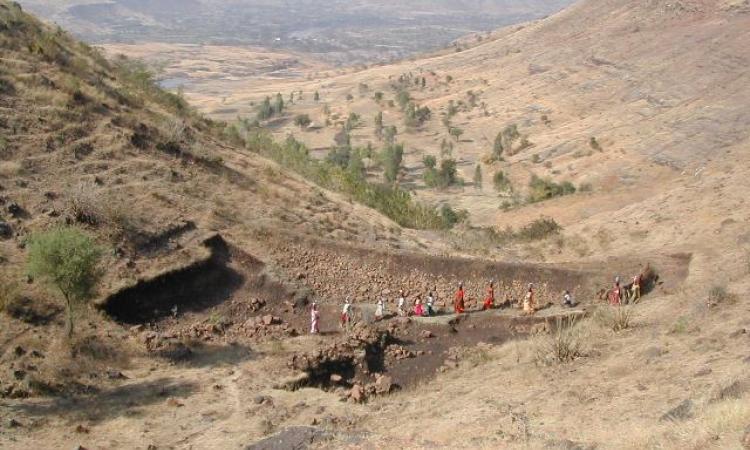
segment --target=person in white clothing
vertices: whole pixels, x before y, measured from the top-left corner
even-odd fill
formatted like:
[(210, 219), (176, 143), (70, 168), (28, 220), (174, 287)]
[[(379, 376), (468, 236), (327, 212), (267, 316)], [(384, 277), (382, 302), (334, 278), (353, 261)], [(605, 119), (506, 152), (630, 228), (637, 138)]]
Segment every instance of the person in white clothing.
[(572, 307), (576, 306), (575, 305), (574, 301), (571, 294), (568, 290), (565, 290), (563, 296), (563, 306)]
[(426, 303), (425, 313), (427, 316), (431, 316), (435, 315), (434, 304), (435, 300), (432, 292), (429, 292), (427, 296)]
[(317, 306), (317, 303), (313, 303), (311, 309), (311, 327), (310, 334), (316, 334), (320, 333), (319, 326), (320, 313)]
[(344, 328), (348, 326), (351, 320), (351, 302), (349, 298), (347, 298), (343, 307), (340, 321), (341, 328)]
[(377, 321), (382, 320), (383, 317), (385, 313), (385, 306), (383, 298), (380, 298), (377, 303), (376, 305), (375, 316), (375, 320)]
[(406, 300), (405, 298), (404, 291), (400, 289), (400, 293), (397, 306), (398, 310), (398, 314), (401, 316), (406, 316), (407, 314), (405, 307)]

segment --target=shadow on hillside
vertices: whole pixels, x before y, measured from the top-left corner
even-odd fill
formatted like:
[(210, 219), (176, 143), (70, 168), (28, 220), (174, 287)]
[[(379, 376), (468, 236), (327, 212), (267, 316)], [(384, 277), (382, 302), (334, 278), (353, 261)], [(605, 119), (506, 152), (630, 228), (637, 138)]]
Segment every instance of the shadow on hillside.
[(160, 379), (135, 383), (118, 387), (92, 395), (84, 397), (60, 398), (53, 398), (37, 402), (7, 406), (11, 410), (32, 416), (53, 416), (64, 417), (66, 421), (72, 423), (84, 420), (93, 423), (97, 423), (123, 416), (127, 416), (137, 414), (136, 408), (148, 406), (167, 401), (168, 398), (185, 398), (197, 391), (197, 385), (189, 382), (177, 381), (171, 378), (160, 378)]

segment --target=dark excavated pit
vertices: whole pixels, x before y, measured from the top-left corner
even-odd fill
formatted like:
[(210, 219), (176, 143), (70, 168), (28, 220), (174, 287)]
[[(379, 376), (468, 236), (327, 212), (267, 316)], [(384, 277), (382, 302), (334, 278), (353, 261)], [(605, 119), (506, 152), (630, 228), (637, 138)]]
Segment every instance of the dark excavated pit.
[(135, 285), (120, 291), (106, 299), (103, 305), (105, 312), (118, 322), (129, 324), (138, 324), (156, 321), (179, 312), (194, 311), (201, 311), (226, 301), (245, 283), (245, 276), (230, 266), (231, 252), (226, 242), (219, 236), (214, 236), (203, 243), (210, 251), (210, 256), (185, 267), (164, 273), (150, 279), (140, 281)]

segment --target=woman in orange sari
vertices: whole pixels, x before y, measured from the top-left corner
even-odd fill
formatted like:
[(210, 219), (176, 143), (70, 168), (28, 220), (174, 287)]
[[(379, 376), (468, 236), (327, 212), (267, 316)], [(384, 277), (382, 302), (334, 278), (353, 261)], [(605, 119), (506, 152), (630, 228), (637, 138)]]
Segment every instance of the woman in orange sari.
[(458, 290), (455, 295), (454, 304), (454, 310), (456, 314), (464, 313), (465, 309), (465, 294), (463, 286), (463, 283), (460, 283)]
[(488, 310), (494, 308), (495, 301), (494, 286), (494, 282), (490, 280), (489, 285), (489, 286), (487, 290), (487, 296), (483, 304), (483, 310)]
[(535, 297), (534, 292), (533, 285), (531, 282), (528, 287), (528, 290), (524, 298), (523, 305), (523, 310), (525, 314), (534, 314), (536, 309), (535, 306)]

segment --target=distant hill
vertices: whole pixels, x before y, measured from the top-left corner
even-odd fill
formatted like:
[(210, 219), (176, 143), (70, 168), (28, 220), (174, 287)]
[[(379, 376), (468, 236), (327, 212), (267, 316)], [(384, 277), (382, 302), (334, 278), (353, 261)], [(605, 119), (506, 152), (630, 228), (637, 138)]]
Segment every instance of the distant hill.
[(465, 1), (423, 0), (412, 2), (396, 2), (380, 0), (297, 0), (282, 2), (263, 0), (149, 0), (121, 0), (96, 2), (73, 0), (54, 2), (35, 0), (23, 0), (22, 5), (91, 43), (156, 42), (264, 46), (320, 54), (331, 62), (350, 63), (392, 59), (438, 48), (467, 33), (491, 30), (501, 26), (533, 19), (552, 13), (569, 4), (572, 0), (503, 0)]

